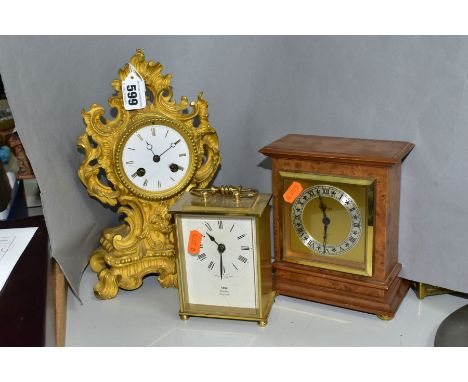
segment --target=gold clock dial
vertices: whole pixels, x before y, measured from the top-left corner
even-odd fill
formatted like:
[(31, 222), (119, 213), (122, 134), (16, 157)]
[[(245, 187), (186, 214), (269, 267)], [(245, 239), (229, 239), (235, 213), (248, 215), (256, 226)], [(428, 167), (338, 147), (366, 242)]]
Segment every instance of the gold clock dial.
[(370, 179), (365, 179), (328, 175), (291, 172), (280, 172), (284, 193), (294, 181), (301, 184), (302, 190), (292, 203), (282, 201), (283, 231), (283, 260), (290, 262), (368, 276), (372, 275), (373, 232), (374, 181)]
[(340, 188), (325, 184), (308, 187), (296, 198), (291, 209), (291, 218), (294, 229), (300, 240), (311, 250), (318, 255), (329, 256), (336, 256), (343, 255), (354, 247), (360, 241), (362, 230), (362, 221), (360, 209), (352, 197)]

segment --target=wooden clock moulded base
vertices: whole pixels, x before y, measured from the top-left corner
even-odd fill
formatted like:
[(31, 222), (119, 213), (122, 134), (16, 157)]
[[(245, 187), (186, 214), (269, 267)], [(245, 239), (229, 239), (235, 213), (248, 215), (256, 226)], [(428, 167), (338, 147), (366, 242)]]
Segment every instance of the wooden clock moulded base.
[(325, 273), (322, 268), (315, 272), (313, 267), (279, 261), (272, 264), (275, 271), (273, 281), (275, 291), (279, 294), (332, 305), (374, 314), (385, 320), (393, 318), (408, 290), (410, 285), (408, 281), (397, 276), (402, 266), (397, 264), (384, 282), (378, 282), (364, 277), (343, 275), (337, 276), (330, 272)]

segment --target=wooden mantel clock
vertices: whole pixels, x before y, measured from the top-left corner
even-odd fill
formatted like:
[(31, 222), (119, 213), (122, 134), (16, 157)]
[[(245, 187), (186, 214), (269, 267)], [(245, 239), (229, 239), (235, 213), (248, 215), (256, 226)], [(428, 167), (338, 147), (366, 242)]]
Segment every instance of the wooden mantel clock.
[[(178, 105), (172, 98), (171, 75), (161, 75), (162, 67), (158, 62), (146, 61), (142, 50), (137, 50), (135, 54), (119, 72), (119, 78), (111, 82), (117, 94), (108, 99), (109, 106), (117, 112), (114, 120), (103, 121), (104, 107), (94, 103), (88, 111), (82, 112), (87, 131), (78, 138), (78, 148), (84, 152), (85, 158), (78, 171), (79, 178), (86, 187), (89, 195), (110, 206), (118, 208), (118, 215), (124, 215), (124, 223), (116, 227), (104, 229), (100, 241), (101, 246), (93, 252), (90, 258), (91, 269), (98, 274), (98, 282), (94, 289), (96, 296), (102, 299), (114, 298), (120, 288), (131, 290), (138, 288), (146, 274), (158, 274), (159, 283), (165, 287), (177, 287), (176, 260), (174, 240), (174, 222), (168, 210), (183, 192), (194, 187), (206, 187), (213, 177), (220, 164), (220, 159), (217, 134), (208, 121), (208, 103), (199, 95), (197, 101), (189, 104), (185, 96)], [(133, 106), (139, 102), (142, 106), (137, 109)], [(141, 92), (139, 100), (137, 91)]]
[(398, 262), (398, 235), (401, 163), (415, 146), (410, 142), (371, 140), (290, 134), (262, 148), (260, 152), (272, 158), (272, 175), (274, 206), (274, 232), (275, 236), (274, 289), (281, 294), (376, 314), (383, 319), (389, 319), (393, 317), (409, 287), (409, 282), (399, 277), (401, 266)]

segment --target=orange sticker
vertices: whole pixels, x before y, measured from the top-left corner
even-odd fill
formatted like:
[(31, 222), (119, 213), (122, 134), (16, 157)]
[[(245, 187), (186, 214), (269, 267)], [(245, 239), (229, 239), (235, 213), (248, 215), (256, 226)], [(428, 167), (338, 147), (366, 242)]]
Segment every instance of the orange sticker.
[(193, 230), (190, 233), (187, 250), (189, 254), (194, 255), (198, 255), (200, 251), (201, 240), (203, 236), (199, 231)]
[(289, 187), (283, 195), (283, 198), (286, 202), (291, 204), (303, 190), (302, 186), (299, 182), (295, 181), (289, 186)]

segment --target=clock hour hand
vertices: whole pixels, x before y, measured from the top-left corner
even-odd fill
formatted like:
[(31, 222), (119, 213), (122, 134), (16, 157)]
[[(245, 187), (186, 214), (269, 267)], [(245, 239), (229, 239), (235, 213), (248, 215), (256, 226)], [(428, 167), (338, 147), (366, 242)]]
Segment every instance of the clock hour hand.
[(206, 233), (212, 242), (213, 241), (219, 248), (219, 245), (214, 237), (207, 232)]
[(320, 194), (318, 195), (319, 199), (319, 207), (323, 214), (324, 220), (327, 217), (326, 212), (327, 208), (322, 199), (320, 195)]
[(146, 144), (146, 146), (147, 150), (151, 151), (153, 155), (155, 155), (153, 151), (153, 147), (149, 142), (145, 140)]
[(215, 238), (207, 232), (206, 233), (207, 235), (210, 239), (212, 241), (217, 245), (217, 250), (220, 256), (220, 276), (222, 280), (223, 274), (223, 262), (222, 255), (226, 248), (224, 244), (218, 244)]
[(160, 156), (155, 154), (153, 151), (153, 147), (149, 142), (145, 140), (146, 144), (146, 146), (147, 150), (151, 151), (151, 152), (153, 155), (153, 161), (157, 163), (158, 162), (160, 161)]

